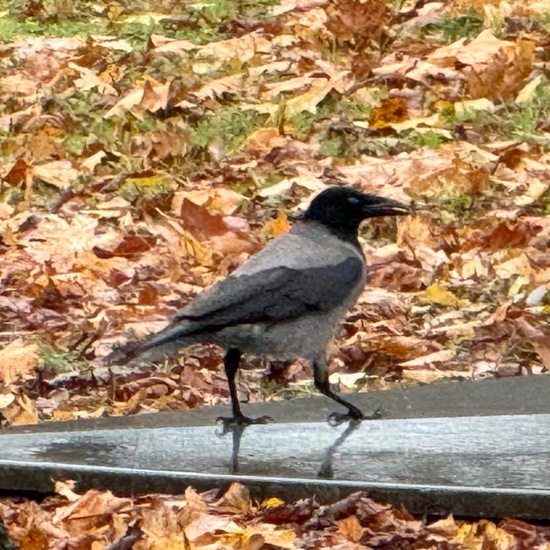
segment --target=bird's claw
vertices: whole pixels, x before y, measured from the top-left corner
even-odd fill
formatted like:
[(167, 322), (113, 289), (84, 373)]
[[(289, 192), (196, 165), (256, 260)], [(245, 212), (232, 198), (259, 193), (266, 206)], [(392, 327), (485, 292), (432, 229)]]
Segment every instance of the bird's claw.
[(250, 418), (243, 415), (238, 416), (230, 417), (219, 417), (215, 420), (223, 425), (223, 434), (228, 433), (232, 431), (237, 427), (246, 427), (250, 425), (261, 424), (266, 424), (274, 421), (271, 417), (267, 416), (263, 416), (258, 418)]
[(376, 409), (372, 414), (366, 415), (360, 412), (356, 413), (351, 410), (345, 413), (337, 413), (337, 412), (330, 414), (328, 418), (328, 422), (331, 426), (335, 427), (350, 421), (359, 423), (364, 420), (374, 420), (382, 418), (382, 413), (380, 409)]
[(361, 422), (361, 418), (357, 418), (353, 417), (348, 413), (340, 413), (334, 412), (328, 416), (328, 422), (331, 427), (336, 427), (346, 422), (350, 421)]

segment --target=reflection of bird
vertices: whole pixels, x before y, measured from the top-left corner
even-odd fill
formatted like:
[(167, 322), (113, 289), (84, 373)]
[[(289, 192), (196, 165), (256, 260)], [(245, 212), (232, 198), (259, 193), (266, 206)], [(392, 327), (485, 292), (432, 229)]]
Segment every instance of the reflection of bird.
[(323, 460), (317, 472), (317, 476), (322, 479), (334, 479), (334, 458), (337, 451), (339, 451), (344, 443), (350, 436), (360, 425), (361, 419), (351, 419), (349, 422), (347, 427), (331, 445), (326, 450), (323, 457)]
[(341, 187), (333, 187), (325, 190), (314, 199), (300, 221), (295, 224), (290, 232), (274, 240), (229, 276), (203, 292), (177, 313), (166, 328), (142, 342), (115, 351), (108, 360), (112, 363), (123, 358), (147, 361), (156, 360), (174, 354), (180, 348), (196, 343), (214, 343), (226, 348), (225, 365), (232, 405), (232, 417), (224, 421), (243, 424), (265, 422), (267, 418), (249, 419), (242, 414), (237, 396), (235, 379), (242, 353), (263, 354), (276, 359), (305, 358), (312, 361), (315, 386), (322, 393), (349, 409), (346, 415), (333, 415), (335, 420), (365, 418), (360, 410), (331, 391), (328, 380), (326, 349), (342, 317), (354, 304), (366, 283), (366, 263), (358, 241), (358, 227), (365, 218), (409, 214), (408, 207), (396, 201)]

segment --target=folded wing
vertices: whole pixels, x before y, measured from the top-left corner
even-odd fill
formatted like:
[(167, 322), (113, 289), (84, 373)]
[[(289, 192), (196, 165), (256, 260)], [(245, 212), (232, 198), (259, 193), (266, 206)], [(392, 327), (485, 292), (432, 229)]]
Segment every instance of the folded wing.
[(357, 257), (350, 257), (337, 264), (303, 269), (297, 269), (281, 266), (254, 273), (228, 277), (201, 294), (187, 306), (178, 311), (167, 327), (139, 346), (133, 355), (168, 342), (200, 334), (214, 333), (233, 326), (250, 324), (282, 322), (308, 314), (327, 313), (343, 304), (363, 278), (363, 262)]

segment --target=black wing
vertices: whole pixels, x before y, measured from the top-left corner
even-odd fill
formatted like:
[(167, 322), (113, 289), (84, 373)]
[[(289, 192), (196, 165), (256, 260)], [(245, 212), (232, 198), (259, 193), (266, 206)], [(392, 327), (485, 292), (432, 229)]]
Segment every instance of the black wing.
[(362, 279), (363, 263), (359, 258), (350, 257), (338, 264), (304, 269), (295, 269), (287, 267), (278, 267), (247, 275), (231, 276), (221, 281), (209, 290), (202, 293), (187, 306), (178, 312), (167, 327), (146, 343), (146, 347), (156, 346), (171, 340), (206, 332), (216, 332), (230, 326), (257, 323), (272, 323), (296, 318), (308, 313), (319, 312), (328, 312), (341, 305), (353, 291)]

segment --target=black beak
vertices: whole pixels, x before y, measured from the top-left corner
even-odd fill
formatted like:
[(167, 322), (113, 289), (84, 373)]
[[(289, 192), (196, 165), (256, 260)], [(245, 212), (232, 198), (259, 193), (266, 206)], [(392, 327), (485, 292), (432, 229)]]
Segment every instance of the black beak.
[(376, 197), (376, 200), (365, 204), (364, 210), (367, 217), (396, 216), (399, 215), (406, 215), (411, 214), (411, 208), (395, 200), (381, 197)]

